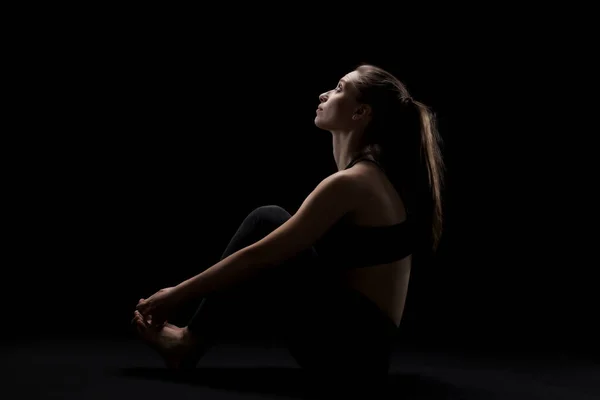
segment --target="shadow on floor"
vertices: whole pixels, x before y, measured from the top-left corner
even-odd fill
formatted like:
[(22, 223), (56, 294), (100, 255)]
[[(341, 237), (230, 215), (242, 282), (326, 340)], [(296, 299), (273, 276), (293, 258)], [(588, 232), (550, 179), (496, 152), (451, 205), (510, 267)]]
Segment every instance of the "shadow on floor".
[(189, 371), (174, 371), (161, 368), (122, 368), (113, 373), (119, 377), (165, 381), (180, 383), (234, 392), (286, 396), (295, 398), (308, 399), (327, 397), (347, 392), (355, 398), (357, 394), (361, 393), (367, 398), (372, 399), (376, 396), (399, 398), (410, 400), (415, 399), (466, 399), (464, 390), (460, 390), (455, 386), (426, 377), (413, 374), (391, 374), (379, 384), (361, 385), (349, 387), (350, 382), (356, 383), (356, 379), (333, 378), (317, 379), (300, 368), (262, 367), (260, 368), (199, 368)]

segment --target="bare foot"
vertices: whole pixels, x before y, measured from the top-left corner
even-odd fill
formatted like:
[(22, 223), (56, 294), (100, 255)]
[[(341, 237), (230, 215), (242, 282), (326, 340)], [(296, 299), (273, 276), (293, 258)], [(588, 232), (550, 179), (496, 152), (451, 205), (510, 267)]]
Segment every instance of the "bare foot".
[(185, 368), (193, 368), (204, 352), (200, 352), (200, 345), (199, 340), (191, 335), (187, 328), (181, 328), (171, 324), (166, 323), (160, 327), (151, 327), (151, 320), (144, 320), (143, 316), (137, 311), (135, 311), (132, 323), (135, 324), (139, 336), (152, 348), (158, 352), (165, 361), (168, 368), (176, 369)]

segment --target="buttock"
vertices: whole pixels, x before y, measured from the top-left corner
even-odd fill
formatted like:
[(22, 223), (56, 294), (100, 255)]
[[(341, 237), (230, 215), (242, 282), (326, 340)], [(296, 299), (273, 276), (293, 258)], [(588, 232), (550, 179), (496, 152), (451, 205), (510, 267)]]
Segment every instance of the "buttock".
[(387, 371), (389, 359), (397, 327), (373, 302), (352, 288), (344, 287), (330, 287), (320, 289), (301, 302), (300, 307), (291, 319), (287, 327), (287, 344), (290, 351), (301, 366), (311, 369), (331, 368), (352, 370)]
[(309, 326), (311, 321), (322, 329), (327, 329), (336, 334), (342, 332), (346, 335), (355, 335), (363, 337), (377, 337), (384, 339), (394, 335), (397, 329), (395, 323), (373, 302), (363, 294), (352, 288), (337, 285), (332, 287), (316, 289), (312, 296), (308, 299), (300, 313), (301, 318), (305, 318)]

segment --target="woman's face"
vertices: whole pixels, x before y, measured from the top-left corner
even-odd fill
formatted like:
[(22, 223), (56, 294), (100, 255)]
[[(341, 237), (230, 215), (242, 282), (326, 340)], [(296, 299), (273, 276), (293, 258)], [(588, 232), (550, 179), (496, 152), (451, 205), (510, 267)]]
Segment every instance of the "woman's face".
[(319, 98), (320, 102), (315, 120), (315, 124), (318, 128), (331, 131), (344, 130), (351, 130), (356, 126), (357, 122), (355, 114), (360, 105), (356, 100), (357, 94), (356, 89), (352, 83), (357, 77), (358, 71), (353, 71), (341, 78), (335, 88), (320, 95)]

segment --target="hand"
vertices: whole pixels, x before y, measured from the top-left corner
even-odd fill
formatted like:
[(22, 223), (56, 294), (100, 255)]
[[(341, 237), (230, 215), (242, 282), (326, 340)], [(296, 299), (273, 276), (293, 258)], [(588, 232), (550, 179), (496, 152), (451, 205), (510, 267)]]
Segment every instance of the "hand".
[(158, 326), (163, 325), (175, 306), (179, 303), (179, 299), (174, 287), (170, 287), (161, 289), (150, 297), (146, 299), (140, 299), (136, 307), (137, 310), (147, 319), (151, 317), (151, 322), (152, 326)]

